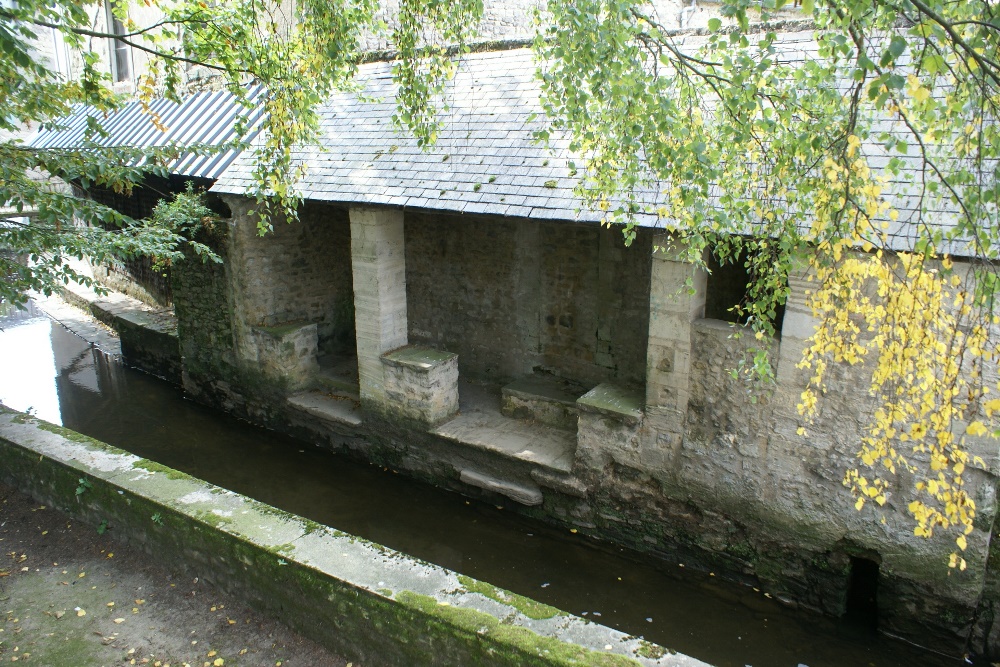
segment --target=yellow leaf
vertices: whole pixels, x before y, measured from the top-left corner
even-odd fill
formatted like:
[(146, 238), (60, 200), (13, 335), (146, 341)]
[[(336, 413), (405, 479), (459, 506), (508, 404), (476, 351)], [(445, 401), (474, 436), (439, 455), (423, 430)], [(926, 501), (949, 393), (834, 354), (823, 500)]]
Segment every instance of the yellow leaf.
[(86, 611), (82, 609), (77, 609), (77, 615), (78, 617), (82, 617), (86, 615)]
[(214, 667), (222, 667), (224, 664), (224, 659), (222, 658), (217, 658), (213, 663)]
[(961, 535), (956, 539), (956, 543), (963, 552), (967, 547), (967, 541), (965, 535)]
[(856, 510), (860, 511), (863, 507), (865, 503), (865, 499), (863, 497), (859, 497), (856, 503), (855, 504)]
[(974, 421), (967, 426), (966, 430), (966, 434), (975, 437), (977, 437), (985, 434), (988, 430), (982, 423), (978, 421)]

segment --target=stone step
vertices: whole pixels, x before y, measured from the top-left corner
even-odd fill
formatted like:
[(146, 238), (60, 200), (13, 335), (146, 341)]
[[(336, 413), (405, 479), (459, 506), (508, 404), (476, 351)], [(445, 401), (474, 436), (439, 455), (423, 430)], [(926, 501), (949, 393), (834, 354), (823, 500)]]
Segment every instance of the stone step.
[(503, 495), (523, 505), (532, 506), (541, 504), (543, 500), (543, 494), (537, 486), (532, 486), (500, 478), (470, 469), (463, 469), (460, 473), (460, 480), (464, 483), (489, 491)]
[(362, 424), (360, 404), (356, 397), (343, 393), (306, 392), (290, 396), (287, 400), (289, 405), (304, 413), (321, 420), (356, 427)]
[(503, 387), (501, 391), (501, 411), (503, 415), (517, 419), (530, 420), (565, 430), (575, 431), (577, 427), (577, 399), (585, 393), (584, 389), (571, 382), (557, 378), (533, 375), (522, 378)]

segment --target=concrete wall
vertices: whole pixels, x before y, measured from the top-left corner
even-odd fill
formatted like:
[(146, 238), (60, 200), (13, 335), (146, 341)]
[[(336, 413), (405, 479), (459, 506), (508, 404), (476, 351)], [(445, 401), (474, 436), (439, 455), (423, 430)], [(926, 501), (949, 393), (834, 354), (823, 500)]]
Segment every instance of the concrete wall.
[(405, 224), (409, 342), (436, 346), (458, 354), (462, 375), (501, 384), (533, 371), (537, 367), (590, 386), (610, 379), (641, 385), (645, 377), (651, 235), (642, 231), (630, 249), (624, 248), (620, 232), (589, 225), (407, 213)]

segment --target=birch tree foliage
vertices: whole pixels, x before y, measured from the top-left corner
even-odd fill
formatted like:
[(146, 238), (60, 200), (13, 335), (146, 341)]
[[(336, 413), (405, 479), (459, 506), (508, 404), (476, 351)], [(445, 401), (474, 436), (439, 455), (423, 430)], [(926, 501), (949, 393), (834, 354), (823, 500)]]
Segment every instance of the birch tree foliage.
[[(871, 374), (872, 411), (858, 451), (857, 466), (844, 474), (858, 506), (895, 504), (894, 493), (913, 518), (917, 536), (949, 529), (958, 547), (950, 564), (964, 569), (962, 555), (977, 509), (965, 483), (969, 467), (986, 465), (969, 451), (976, 438), (998, 437), (997, 330), (998, 185), (1000, 78), (1000, 5), (987, 0), (803, 0), (801, 7), (785, 7), (783, 0), (723, 0), (719, 17), (698, 34), (667, 31), (647, 6), (625, 0), (549, 0), (552, 23), (540, 34), (536, 47), (550, 132), (562, 132), (584, 157), (580, 190), (590, 206), (606, 212), (607, 223), (622, 223), (628, 237), (638, 215), (656, 215), (672, 231), (691, 261), (704, 265), (706, 251), (723, 263), (742, 262), (751, 276), (747, 297), (736, 309), (758, 340), (775, 334), (774, 311), (788, 296), (788, 275), (806, 272), (814, 282), (807, 301), (820, 324), (801, 361), (813, 378), (801, 397), (802, 438), (821, 407), (827, 380), (839, 365), (863, 365)], [(741, 368), (751, 380), (771, 380), (771, 361), (761, 345)], [(914, 474), (915, 488), (901, 491), (892, 486), (903, 470)], [(793, 44), (795, 30), (810, 38)]]
[[(255, 189), (260, 233), (268, 231), (276, 214), (293, 221), (301, 199), (294, 186), (306, 166), (293, 161), (292, 146), (313, 143), (318, 133), (317, 107), (334, 89), (348, 87), (362, 57), (363, 36), (383, 36), (397, 50), (396, 77), (401, 84), (397, 121), (426, 143), (436, 134), (435, 96), (452, 70), (450, 55), (434, 44), (462, 44), (481, 16), (481, 0), (402, 0), (391, 30), (380, 17), (378, 0), (212, 1), (196, 0), (123, 0), (111, 6), (125, 27), (125, 35), (109, 35), (103, 0), (19, 0), (0, 9), (0, 138), (0, 171), (0, 301), (24, 303), (26, 290), (49, 292), (64, 281), (90, 282), (66, 263), (67, 258), (87, 256), (98, 262), (150, 254), (168, 262), (181, 258), (181, 244), (190, 243), (190, 220), (179, 228), (176, 215), (137, 221), (85, 198), (54, 190), (45, 177), (50, 175), (88, 187), (98, 186), (126, 194), (147, 175), (168, 176), (167, 165), (179, 155), (245, 147), (241, 144), (211, 147), (190, 145), (154, 149), (102, 148), (92, 143), (71, 149), (37, 150), (26, 147), (16, 134), (28, 128), (57, 128), (74, 104), (89, 105), (95, 112), (87, 127), (92, 142), (102, 135), (105, 117), (128, 99), (114, 93), (107, 66), (109, 40), (114, 38), (150, 63), (136, 84), (138, 98), (148, 110), (154, 96), (179, 100), (190, 88), (193, 75), (212, 78), (249, 106), (248, 89), (257, 84), (265, 86), (263, 143), (253, 148)], [(68, 82), (36, 56), (34, 44), (48, 38), (52, 28), (78, 56), (77, 74)], [(207, 248), (194, 243), (195, 250), (208, 260), (219, 259)], [(24, 211), (36, 212), (29, 224), (19, 219)]]

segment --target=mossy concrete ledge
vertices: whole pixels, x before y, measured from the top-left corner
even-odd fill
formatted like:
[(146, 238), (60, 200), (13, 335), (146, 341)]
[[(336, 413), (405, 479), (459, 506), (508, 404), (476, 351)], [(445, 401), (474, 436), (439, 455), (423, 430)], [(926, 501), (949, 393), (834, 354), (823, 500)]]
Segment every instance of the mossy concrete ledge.
[(566, 665), (706, 667), (705, 663), (375, 544), (276, 509), (76, 433), (0, 406), (0, 479), (95, 526), (103, 524), (117, 536), (142, 546), (150, 553), (206, 579), (270, 611), (297, 630), (345, 656), (372, 665)]

